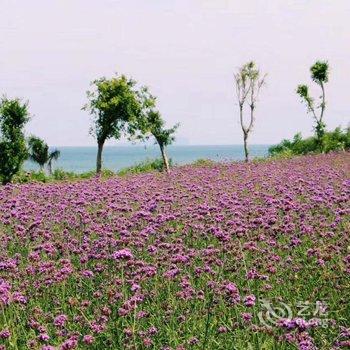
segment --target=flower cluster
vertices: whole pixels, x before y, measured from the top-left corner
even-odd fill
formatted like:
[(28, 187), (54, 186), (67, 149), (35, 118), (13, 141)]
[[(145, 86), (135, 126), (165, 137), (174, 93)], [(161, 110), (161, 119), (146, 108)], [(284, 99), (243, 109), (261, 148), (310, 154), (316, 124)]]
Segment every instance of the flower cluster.
[[(344, 153), (302, 157), (286, 160), (179, 167), (170, 174), (148, 174), (105, 180), (99, 178), (69, 183), (7, 185), (0, 188), (0, 349), (37, 349), (41, 350), (96, 349), (228, 349), (233, 343), (236, 349), (254, 348), (254, 344), (270, 344), (272, 348), (286, 349), (293, 348), (305, 349), (330, 348), (339, 349), (349, 343), (349, 329), (347, 308), (350, 297), (349, 283), (350, 273), (350, 153)], [(258, 315), (262, 307), (260, 301), (263, 297), (296, 306), (298, 301), (327, 302), (328, 329), (323, 328), (318, 317), (312, 314), (299, 316), (294, 308), (292, 317), (280, 318), (269, 327), (261, 323)]]

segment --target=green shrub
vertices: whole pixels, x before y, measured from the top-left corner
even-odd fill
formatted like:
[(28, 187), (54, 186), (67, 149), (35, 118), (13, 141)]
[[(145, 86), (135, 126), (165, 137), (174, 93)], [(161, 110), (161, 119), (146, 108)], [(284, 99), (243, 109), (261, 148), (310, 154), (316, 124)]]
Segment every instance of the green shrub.
[(326, 133), (323, 140), (324, 150), (327, 153), (331, 151), (337, 151), (350, 149), (350, 127), (349, 129), (348, 127), (346, 131), (342, 131), (339, 127), (332, 132), (330, 132)]
[(36, 171), (26, 172), (22, 170), (23, 171), (18, 172), (13, 178), (13, 183), (20, 183), (39, 182), (45, 182), (43, 183), (50, 181), (50, 177), (49, 177), (42, 171)]
[(79, 175), (73, 172), (64, 171), (63, 169), (55, 169), (53, 173), (52, 174), (52, 179), (55, 180), (60, 180), (60, 181), (64, 180), (68, 180), (77, 178)]
[[(124, 176), (130, 174), (136, 174), (155, 171), (163, 171), (164, 167), (163, 160), (161, 159), (148, 159), (146, 160), (141, 162), (137, 164), (120, 170), (118, 173), (119, 176)], [(171, 159), (169, 161), (170, 166), (173, 166), (173, 163)]]
[(271, 156), (290, 155), (288, 156), (297, 155), (301, 155), (313, 153), (318, 153), (323, 152), (327, 153), (333, 151), (345, 150), (350, 148), (350, 128), (343, 131), (342, 129), (338, 127), (333, 131), (325, 132), (320, 145), (320, 143), (316, 136), (314, 136), (303, 139), (300, 133), (295, 135), (292, 140), (285, 139), (280, 143), (269, 148), (269, 153)]
[(201, 158), (203, 159), (198, 159), (191, 164), (194, 166), (210, 166), (214, 165), (215, 162), (213, 160), (209, 159)]
[[(84, 172), (79, 174), (78, 177), (81, 179), (89, 179), (95, 176), (96, 176), (96, 171), (87, 171), (89, 172)], [(101, 177), (102, 175), (102, 170), (101, 172)]]
[[(62, 170), (64, 169), (56, 169), (52, 174), (52, 176), (47, 175), (44, 171), (31, 171), (27, 172), (22, 170), (14, 176), (13, 181), (15, 183), (43, 182), (43, 183), (47, 182), (60, 181), (71, 180), (88, 179), (92, 178), (96, 176), (96, 172), (94, 171), (85, 172), (81, 174)], [(100, 176), (104, 179), (112, 177), (116, 175), (113, 171), (106, 169), (101, 172)]]
[(21, 170), (17, 174), (13, 176), (12, 181), (14, 183), (26, 183), (30, 182), (30, 174), (29, 172), (25, 172)]
[(39, 172), (35, 172), (31, 173), (31, 181), (38, 182), (47, 182), (51, 179), (42, 171), (37, 171)]
[[(78, 174), (76, 174), (76, 177), (80, 179), (88, 179), (93, 178), (97, 176), (95, 170), (92, 170), (90, 171)], [(107, 169), (102, 169), (99, 175), (100, 178), (106, 179), (112, 177), (116, 175), (116, 173), (111, 170)]]

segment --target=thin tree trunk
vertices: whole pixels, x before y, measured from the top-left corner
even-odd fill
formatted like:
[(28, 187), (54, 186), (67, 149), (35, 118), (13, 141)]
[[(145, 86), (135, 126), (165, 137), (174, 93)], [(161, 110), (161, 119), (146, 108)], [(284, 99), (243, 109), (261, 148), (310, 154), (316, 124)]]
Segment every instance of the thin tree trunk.
[(324, 132), (323, 117), (325, 109), (325, 91), (323, 83), (322, 82), (320, 83), (322, 91), (322, 95), (321, 112), (319, 120), (319, 131), (318, 135), (320, 150), (322, 154), (324, 151), (324, 142), (323, 138), (324, 136)]
[(52, 176), (52, 164), (50, 160), (48, 163), (48, 170), (49, 176)]
[(248, 137), (248, 133), (245, 133), (244, 131), (244, 146), (245, 158), (245, 162), (248, 162), (249, 160), (249, 151), (247, 141)]
[(104, 143), (105, 142), (98, 142), (98, 147), (96, 163), (96, 173), (99, 174), (101, 173), (102, 165), (102, 154)]
[(169, 163), (167, 155), (165, 149), (164, 145), (160, 145), (160, 148), (161, 152), (164, 165), (164, 167), (167, 173), (171, 172), (170, 171)]
[(240, 123), (243, 131), (244, 133), (245, 126), (244, 128), (243, 115), (243, 104), (240, 104), (239, 109), (240, 107)]
[(243, 117), (243, 104), (240, 104), (240, 120), (241, 126), (243, 133), (244, 139), (244, 143), (245, 161), (248, 162), (249, 160), (249, 152), (247, 144), (248, 132), (244, 124)]
[(325, 91), (324, 86), (322, 81), (320, 84), (321, 85), (322, 93), (322, 98), (321, 109), (320, 120), (319, 118), (320, 122), (321, 123), (322, 123), (324, 112), (326, 104), (325, 99)]

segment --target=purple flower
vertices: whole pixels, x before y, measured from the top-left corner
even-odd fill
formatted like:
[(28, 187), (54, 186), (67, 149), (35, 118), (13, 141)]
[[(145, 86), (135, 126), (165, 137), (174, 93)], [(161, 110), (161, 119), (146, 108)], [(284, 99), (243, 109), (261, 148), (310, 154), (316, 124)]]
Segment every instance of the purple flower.
[(53, 324), (57, 327), (64, 327), (65, 323), (67, 322), (68, 318), (66, 315), (62, 314), (59, 315), (54, 318)]
[(82, 274), (81, 272), (82, 276), (83, 276), (87, 278), (90, 278), (94, 276), (94, 273), (90, 270), (84, 270), (83, 272), (82, 270)]
[(11, 335), (10, 331), (7, 329), (3, 329), (5, 330), (0, 331), (0, 339), (6, 339), (10, 337)]
[(15, 302), (22, 304), (26, 304), (27, 302), (27, 298), (25, 296), (18, 292), (14, 292), (12, 295), (12, 300)]
[(11, 293), (10, 295), (11, 286), (9, 283), (4, 280), (0, 278), (0, 306), (2, 302), (2, 304), (7, 305), (10, 301)]
[(86, 344), (90, 345), (91, 343), (92, 345), (95, 340), (93, 336), (91, 335), (85, 335), (83, 338), (83, 342)]
[(38, 339), (45, 342), (48, 341), (50, 339), (49, 335), (46, 333), (41, 333), (38, 338), (40, 338)]
[(244, 300), (244, 304), (248, 307), (251, 307), (255, 305), (256, 297), (253, 295), (249, 295), (247, 296), (246, 296)]
[(122, 249), (113, 253), (112, 256), (114, 260), (126, 260), (134, 258), (132, 252), (128, 249)]
[(250, 313), (241, 313), (242, 318), (245, 322), (249, 323), (252, 319), (252, 314)]
[(76, 349), (78, 345), (78, 341), (76, 337), (71, 337), (73, 338), (68, 339), (61, 344), (60, 349), (61, 350), (69, 350)]
[(230, 282), (229, 282), (224, 285), (224, 288), (226, 295), (231, 303), (235, 304), (239, 302), (240, 300), (240, 295), (237, 287), (234, 283)]

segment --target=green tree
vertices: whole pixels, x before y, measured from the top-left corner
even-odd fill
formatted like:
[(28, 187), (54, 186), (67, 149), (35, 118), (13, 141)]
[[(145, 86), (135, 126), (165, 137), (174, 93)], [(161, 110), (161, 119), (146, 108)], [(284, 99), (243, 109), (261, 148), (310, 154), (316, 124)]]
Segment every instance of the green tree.
[(35, 136), (30, 136), (28, 140), (29, 156), (32, 161), (38, 163), (40, 167), (40, 170), (43, 170), (46, 163), (48, 162), (49, 158), (49, 148), (45, 141)]
[[(175, 125), (171, 128), (165, 128), (165, 122), (162, 118), (160, 112), (155, 109), (156, 103), (156, 98), (150, 94), (147, 87), (142, 87), (138, 95), (141, 107), (141, 111), (137, 118), (137, 122), (132, 125), (130, 130), (132, 137), (136, 134), (136, 138), (143, 140), (149, 139), (150, 136), (153, 136), (160, 149), (164, 168), (168, 174), (170, 171), (169, 161), (166, 150), (166, 147), (173, 143), (175, 139), (174, 135), (180, 124)], [(132, 129), (136, 127), (136, 130)]]
[[(329, 71), (329, 65), (327, 61), (318, 61), (310, 67), (311, 76), (312, 80), (321, 88), (321, 94), (319, 98), (319, 103), (315, 104), (314, 98), (310, 95), (309, 91), (309, 87), (306, 85), (299, 85), (296, 90), (298, 95), (300, 96), (302, 100), (307, 106), (308, 112), (312, 113), (314, 119), (316, 123), (315, 127), (314, 127), (317, 138), (318, 143), (321, 151), (323, 151), (323, 138), (325, 131), (326, 126), (323, 120), (326, 104), (325, 85), (328, 81)], [(318, 114), (317, 109), (320, 109), (319, 113)]]
[(83, 108), (89, 112), (93, 117), (93, 124), (89, 132), (96, 138), (98, 147), (96, 163), (96, 172), (100, 174), (102, 166), (102, 154), (104, 145), (107, 140), (112, 138), (119, 139), (125, 133), (132, 130), (132, 124), (141, 110), (141, 106), (137, 94), (135, 86), (136, 82), (123, 75), (117, 76), (110, 79), (103, 77), (92, 82), (93, 89), (87, 92), (87, 96), (89, 101)]
[(0, 179), (3, 184), (5, 184), (11, 181), (13, 176), (19, 171), (24, 161), (27, 157), (27, 151), (24, 132), (23, 130), (25, 125), (29, 120), (28, 103), (23, 103), (18, 99), (13, 99), (11, 100), (3, 97), (0, 102)]
[(174, 135), (176, 131), (179, 126), (179, 124), (174, 125), (172, 128), (165, 128), (165, 123), (158, 111), (150, 110), (147, 116), (147, 121), (149, 125), (149, 131), (154, 137), (156, 142), (159, 146), (163, 161), (164, 165), (164, 169), (169, 173), (170, 171), (169, 162), (166, 150), (166, 147), (173, 143), (175, 139)]
[(49, 152), (49, 147), (45, 141), (40, 138), (35, 136), (31, 136), (28, 140), (29, 156), (32, 161), (38, 163), (40, 167), (40, 170), (43, 170), (45, 165), (48, 164), (48, 169), (49, 175), (52, 175), (52, 164), (53, 160), (57, 160), (60, 155), (60, 151), (56, 149)]
[[(238, 72), (234, 74), (235, 83), (236, 87), (236, 91), (239, 108), (240, 123), (243, 133), (244, 147), (245, 157), (245, 161), (248, 162), (249, 160), (248, 137), (252, 130), (254, 125), (255, 119), (255, 111), (256, 105), (261, 88), (265, 83), (266, 74), (261, 77), (261, 74), (254, 61), (252, 61), (245, 64), (239, 68)], [(249, 110), (248, 124), (245, 123), (244, 118), (244, 108), (248, 104)]]

